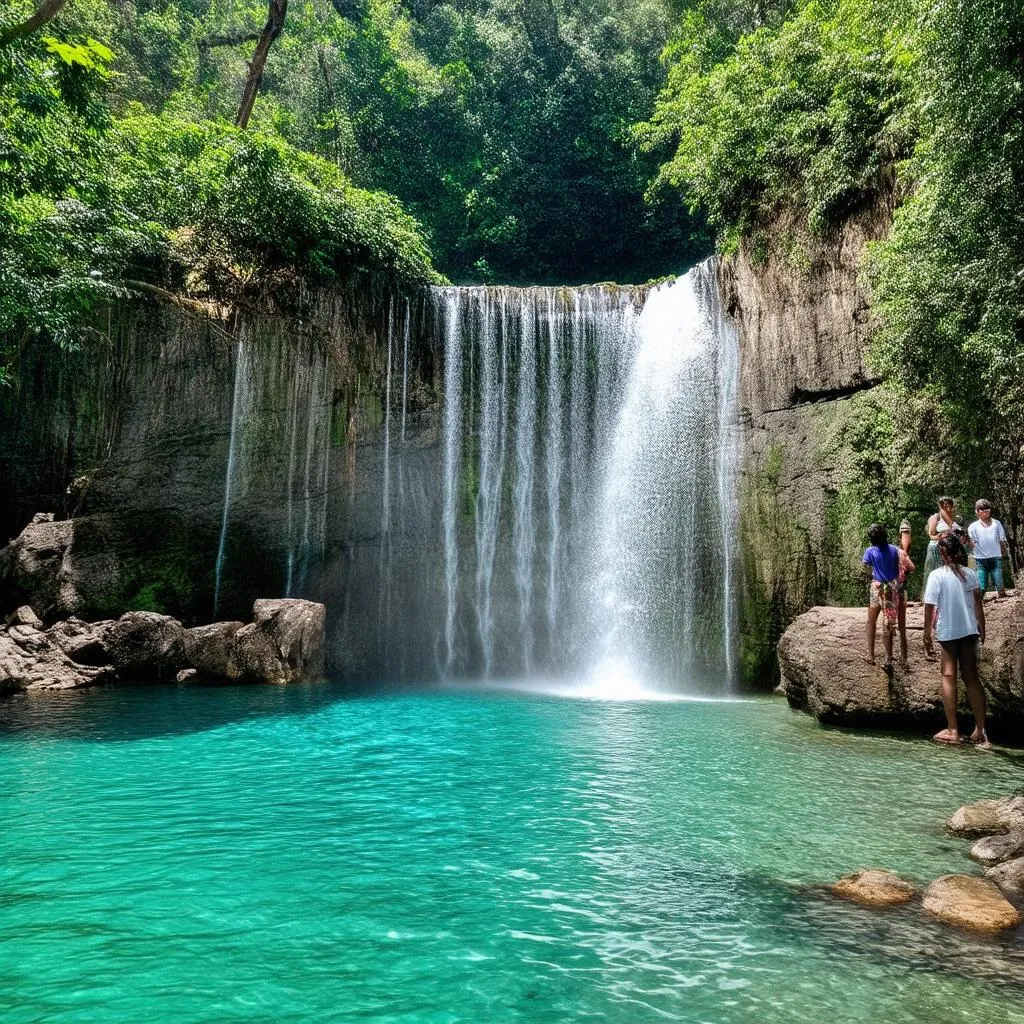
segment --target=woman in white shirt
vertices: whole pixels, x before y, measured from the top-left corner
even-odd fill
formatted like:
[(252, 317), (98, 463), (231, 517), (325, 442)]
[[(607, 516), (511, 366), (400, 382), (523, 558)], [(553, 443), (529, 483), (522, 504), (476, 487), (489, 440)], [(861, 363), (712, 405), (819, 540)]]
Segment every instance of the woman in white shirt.
[(958, 537), (950, 532), (937, 542), (942, 565), (929, 575), (925, 594), (924, 645), (927, 652), (933, 655), (932, 634), (933, 626), (941, 648), (941, 693), (948, 726), (933, 738), (942, 743), (957, 744), (961, 741), (957, 718), (957, 675), (958, 667), (964, 681), (970, 706), (975, 718), (975, 728), (969, 739), (980, 748), (990, 748), (986, 732), (986, 698), (978, 674), (979, 643), (985, 643), (985, 616), (976, 572), (959, 564), (964, 549)]

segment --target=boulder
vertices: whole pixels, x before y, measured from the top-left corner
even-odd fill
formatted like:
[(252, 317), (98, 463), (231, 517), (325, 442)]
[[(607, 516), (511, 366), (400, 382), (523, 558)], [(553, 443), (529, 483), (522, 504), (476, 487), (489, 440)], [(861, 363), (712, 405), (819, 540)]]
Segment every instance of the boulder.
[(966, 929), (984, 932), (998, 932), (1017, 927), (1021, 920), (1020, 914), (1012, 904), (1008, 902), (994, 882), (986, 878), (956, 874), (943, 876), (931, 883), (923, 893), (922, 904), (926, 912), (949, 924)]
[(230, 678), (230, 665), (233, 659), (235, 635), (243, 628), (243, 622), (219, 622), (184, 630), (184, 662), (201, 676), (218, 678)]
[(903, 904), (910, 901), (917, 893), (916, 887), (908, 881), (888, 871), (876, 869), (863, 869), (841, 879), (830, 889), (835, 896), (870, 906), (887, 906)]
[(184, 630), (180, 622), (171, 617), (153, 612), (136, 611), (127, 613), (110, 626), (105, 635), (105, 644), (112, 663), (120, 679), (128, 680), (158, 680), (173, 679), (179, 670), (185, 667), (185, 655)]
[(55, 521), (52, 514), (37, 514), (17, 538), (6, 547), (0, 557), (0, 608), (28, 603), (46, 621), (77, 612), (78, 599), (72, 576), (68, 568), (68, 554), (74, 539), (74, 528), (71, 520)]
[(945, 827), (951, 834), (966, 838), (975, 838), (1005, 833), (1024, 827), (1024, 797), (1007, 797), (982, 800), (960, 807), (948, 820)]
[(5, 621), (8, 626), (26, 625), (39, 629), (43, 629), (43, 623), (35, 613), (33, 609), (27, 605), (22, 605), (15, 610)]
[(1024, 856), (1020, 856), (990, 868), (985, 873), (985, 877), (999, 886), (1002, 891), (1018, 902), (1024, 901)]
[(228, 676), (244, 681), (286, 683), (319, 677), (322, 673), (324, 662), (324, 627), (326, 619), (326, 607), (319, 603), (296, 599), (256, 600), (253, 611), (254, 622), (235, 632)]
[(76, 661), (76, 655), (94, 644), (100, 644), (102, 633), (109, 623), (87, 624), (72, 620), (67, 623), (61, 623), (44, 632), (25, 625), (14, 626), (7, 630), (0, 630), (0, 693), (48, 689), (72, 689), (111, 683), (118, 678), (110, 664), (94, 664), (85, 659)]
[(205, 678), (220, 678), (248, 682), (286, 683), (321, 676), (323, 669), (324, 605), (300, 600), (263, 600), (256, 603), (253, 623), (223, 622), (187, 630), (175, 618), (151, 612), (131, 611), (115, 621), (86, 622), (74, 617), (61, 620), (45, 631), (23, 622), (0, 628), (0, 694), (33, 689), (68, 689), (121, 681), (191, 680)]
[(1008, 833), (986, 836), (975, 843), (970, 852), (972, 858), (987, 866), (992, 866), (1011, 859), (1024, 856), (1024, 828), (1016, 828)]
[[(887, 727), (939, 728), (944, 721), (941, 707), (939, 661), (926, 658), (922, 640), (923, 605), (911, 605), (907, 613), (909, 668), (903, 669), (897, 663), (889, 673), (883, 669), (884, 649), (881, 624), (878, 629), (875, 666), (866, 663), (864, 631), (866, 612), (863, 608), (815, 607), (794, 619), (777, 646), (782, 688), (791, 706), (825, 723)], [(1011, 730), (1024, 723), (1024, 600), (1014, 596), (1001, 601), (986, 601), (987, 642), (982, 648), (980, 671), (992, 721)], [(898, 656), (898, 636), (894, 650)]]

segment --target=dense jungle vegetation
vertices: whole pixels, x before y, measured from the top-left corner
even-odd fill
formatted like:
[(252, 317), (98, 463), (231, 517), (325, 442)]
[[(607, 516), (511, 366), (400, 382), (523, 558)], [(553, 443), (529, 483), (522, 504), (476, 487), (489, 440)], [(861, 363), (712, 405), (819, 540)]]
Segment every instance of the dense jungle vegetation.
[(894, 231), (864, 261), (878, 325), (872, 361), (901, 401), (907, 422), (868, 425), (865, 445), (877, 447), (888, 504), (906, 503), (907, 477), (898, 471), (908, 433), (923, 436), (927, 452), (972, 490), (998, 490), (1013, 521), (1024, 477), (1024, 255), (1024, 11), (1019, 0), (910, 0), (897, 7), (874, 0), (116, 0), (11, 0), (0, 14), (0, 368), (23, 346), (46, 338), (71, 346), (87, 339), (90, 307), (139, 287), (227, 299), (296, 274), (321, 279), (381, 270), (403, 281), (574, 282), (612, 278), (631, 282), (680, 271), (708, 253), (768, 233), (783, 212), (823, 238), (853, 212), (878, 200), (896, 206)]

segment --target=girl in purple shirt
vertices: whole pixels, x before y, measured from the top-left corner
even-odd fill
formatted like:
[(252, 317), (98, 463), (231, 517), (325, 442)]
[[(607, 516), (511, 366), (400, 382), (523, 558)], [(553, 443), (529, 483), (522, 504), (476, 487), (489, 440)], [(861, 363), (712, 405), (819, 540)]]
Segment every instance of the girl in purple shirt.
[[(907, 667), (908, 652), (905, 621), (906, 601), (902, 586), (906, 573), (914, 569), (909, 557), (897, 547), (888, 543), (886, 530), (877, 523), (871, 525), (868, 530), (869, 547), (864, 552), (862, 561), (865, 567), (870, 567), (872, 577), (867, 622), (867, 662), (875, 665), (875, 646), (877, 619), (884, 605), (887, 617), (895, 619), (899, 627), (901, 652), (900, 659), (902, 667)], [(888, 672), (892, 667), (893, 629), (884, 630), (886, 657), (884, 667)]]

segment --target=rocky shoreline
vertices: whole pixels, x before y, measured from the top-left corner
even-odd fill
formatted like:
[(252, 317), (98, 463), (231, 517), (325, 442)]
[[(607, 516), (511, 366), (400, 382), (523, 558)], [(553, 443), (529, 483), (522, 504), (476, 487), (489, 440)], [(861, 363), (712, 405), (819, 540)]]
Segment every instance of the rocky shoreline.
[(130, 611), (117, 619), (89, 623), (73, 616), (46, 627), (29, 605), (19, 607), (0, 630), (0, 694), (42, 690), (69, 690), (121, 682), (200, 681), (208, 680), (282, 684), (320, 677), (323, 673), (325, 606), (314, 602), (292, 599), (255, 601), (252, 623), (220, 622), (188, 629), (171, 616), (145, 611)]
[(326, 606), (301, 599), (256, 599), (251, 622), (225, 621), (187, 628), (178, 619), (154, 611), (132, 610), (115, 619), (88, 621), (76, 614), (83, 602), (81, 592), (87, 583), (82, 573), (69, 567), (74, 521), (56, 519), (52, 513), (39, 513), (0, 554), (0, 610), (18, 606), (0, 628), (0, 695), (25, 691), (78, 689), (120, 682), (221, 681), (282, 684), (321, 677), (324, 670)]
[(846, 876), (831, 887), (833, 895), (867, 906), (878, 907), (898, 906), (919, 900), (922, 912), (948, 925), (975, 932), (998, 933), (1014, 930), (1021, 924), (1024, 905), (1024, 796), (1008, 796), (964, 805), (946, 822), (945, 831), (957, 837), (976, 840), (970, 852), (972, 858), (986, 868), (984, 875), (950, 874), (935, 879), (922, 892), (914, 882), (882, 869), (863, 869)]
[[(796, 618), (784, 633), (777, 649), (781, 678), (780, 690), (794, 709), (804, 712), (826, 724), (934, 731), (944, 724), (939, 687), (939, 661), (928, 657), (923, 646), (923, 604), (911, 604), (907, 613), (909, 668), (894, 665), (889, 672), (882, 667), (882, 643), (879, 629), (877, 665), (865, 661), (865, 612), (863, 608), (815, 607)], [(1024, 600), (1014, 594), (1004, 600), (986, 600), (987, 640), (981, 649), (980, 676), (987, 695), (991, 732), (1000, 741), (1024, 746)]]

